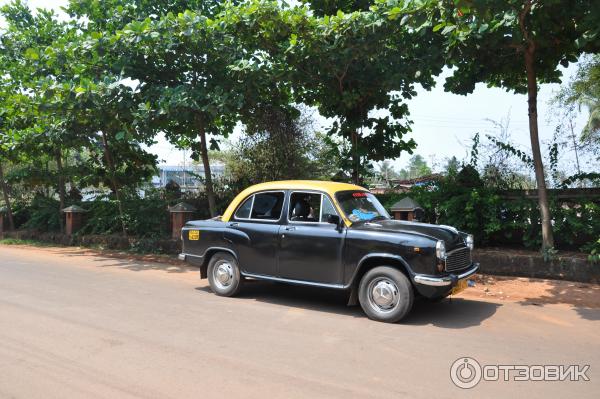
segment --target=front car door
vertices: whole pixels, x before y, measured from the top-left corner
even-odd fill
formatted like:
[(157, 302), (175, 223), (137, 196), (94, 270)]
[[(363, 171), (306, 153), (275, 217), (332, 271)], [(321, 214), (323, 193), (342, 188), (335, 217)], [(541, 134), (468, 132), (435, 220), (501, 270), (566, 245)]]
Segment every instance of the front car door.
[(235, 247), (241, 270), (244, 274), (252, 274), (268, 276), (277, 276), (277, 253), (279, 238), (280, 221), (283, 216), (283, 208), (285, 196), (285, 191), (268, 191), (252, 194), (242, 202), (227, 225), (224, 235), (225, 239), (231, 242)]
[(335, 285), (342, 284), (342, 253), (345, 234), (345, 228), (340, 229), (336, 224), (327, 223), (328, 215), (338, 215), (330, 197), (325, 193), (306, 191), (290, 191), (288, 195), (289, 199), (285, 220), (286, 224), (280, 228), (279, 273), (279, 277), (287, 279)]

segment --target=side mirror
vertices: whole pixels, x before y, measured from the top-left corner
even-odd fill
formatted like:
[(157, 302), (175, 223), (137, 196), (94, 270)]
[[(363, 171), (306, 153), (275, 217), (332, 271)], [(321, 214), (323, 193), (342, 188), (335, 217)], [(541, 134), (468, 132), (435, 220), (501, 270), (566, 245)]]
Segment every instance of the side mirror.
[(330, 214), (328, 215), (327, 216), (327, 223), (334, 224), (337, 226), (341, 225), (340, 224), (340, 218), (338, 215)]

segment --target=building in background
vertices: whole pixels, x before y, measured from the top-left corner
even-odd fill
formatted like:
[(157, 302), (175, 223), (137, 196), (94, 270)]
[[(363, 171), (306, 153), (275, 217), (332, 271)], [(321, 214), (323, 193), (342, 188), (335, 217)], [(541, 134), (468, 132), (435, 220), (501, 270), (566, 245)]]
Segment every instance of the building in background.
[[(203, 165), (192, 165), (181, 166), (167, 165), (158, 165), (159, 175), (152, 178), (152, 185), (157, 188), (165, 187), (171, 181), (177, 184), (182, 191), (203, 191), (204, 169)], [(225, 171), (225, 165), (221, 163), (216, 162), (211, 165), (211, 173), (214, 179), (222, 177)]]

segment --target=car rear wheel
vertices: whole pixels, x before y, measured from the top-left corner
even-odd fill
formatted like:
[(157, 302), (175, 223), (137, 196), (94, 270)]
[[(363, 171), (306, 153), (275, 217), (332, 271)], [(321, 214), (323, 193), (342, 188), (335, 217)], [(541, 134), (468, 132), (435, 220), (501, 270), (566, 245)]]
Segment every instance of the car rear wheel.
[(210, 260), (207, 270), (208, 278), (210, 286), (214, 293), (220, 296), (233, 296), (238, 293), (242, 285), (242, 278), (240, 272), (239, 266), (236, 260), (231, 254), (223, 252), (215, 253)]
[(406, 276), (400, 270), (387, 266), (382, 266), (369, 270), (362, 278), (359, 285), (359, 301), (363, 310), (371, 320), (393, 323), (398, 322), (408, 314), (412, 307), (414, 296), (412, 285)]

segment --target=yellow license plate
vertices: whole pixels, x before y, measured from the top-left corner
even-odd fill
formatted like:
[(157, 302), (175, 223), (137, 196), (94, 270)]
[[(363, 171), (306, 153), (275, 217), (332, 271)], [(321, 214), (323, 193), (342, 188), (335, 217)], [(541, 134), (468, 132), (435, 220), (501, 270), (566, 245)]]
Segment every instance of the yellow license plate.
[(451, 294), (454, 295), (455, 295), (461, 292), (467, 288), (468, 286), (468, 279), (462, 279), (457, 282), (457, 285), (452, 288)]
[(191, 240), (199, 240), (199, 231), (197, 230), (190, 230), (188, 236), (190, 241)]

